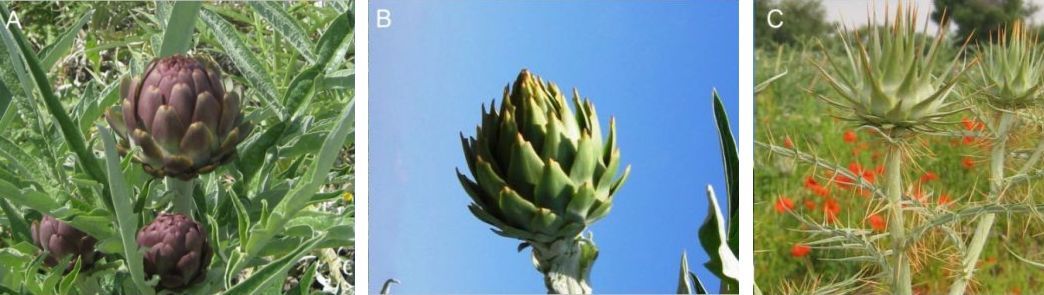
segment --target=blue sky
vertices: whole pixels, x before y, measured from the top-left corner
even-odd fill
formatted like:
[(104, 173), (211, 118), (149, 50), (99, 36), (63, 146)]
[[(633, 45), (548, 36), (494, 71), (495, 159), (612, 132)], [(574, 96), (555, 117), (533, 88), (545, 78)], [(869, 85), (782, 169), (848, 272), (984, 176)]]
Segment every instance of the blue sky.
[[(566, 89), (579, 88), (580, 94), (593, 100), (604, 127), (610, 116), (616, 117), (622, 161), (633, 166), (630, 178), (616, 196), (612, 212), (590, 228), (601, 253), (593, 268), (591, 283), (597, 293), (674, 293), (681, 252), (688, 251), (691, 266), (713, 291), (719, 283), (701, 264), (708, 260), (697, 239), (697, 229), (706, 216), (705, 185), (711, 184), (724, 196), (723, 173), (711, 106), (711, 92), (715, 87), (724, 99), (736, 132), (738, 75), (737, 4), (731, 1), (594, 2), (509, 1), (372, 1), (370, 7), (370, 106), (369, 121), (370, 287), (375, 293), (386, 278), (399, 279), (393, 293), (545, 293), (541, 275), (533, 268), (529, 250), (516, 253), (517, 241), (495, 235), (466, 209), (470, 200), (457, 181), (453, 169), (466, 166), (457, 133), (472, 135), (479, 121), (481, 104), (500, 99), (503, 87), (512, 81), (523, 67)], [(379, 29), (374, 26), (376, 8), (392, 11), (392, 27)]]

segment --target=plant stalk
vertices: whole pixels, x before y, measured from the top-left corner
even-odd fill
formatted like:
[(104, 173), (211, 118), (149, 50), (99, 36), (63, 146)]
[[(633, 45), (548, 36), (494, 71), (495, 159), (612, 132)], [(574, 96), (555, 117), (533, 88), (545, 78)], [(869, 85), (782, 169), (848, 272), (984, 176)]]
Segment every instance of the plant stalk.
[(902, 295), (912, 295), (912, 282), (909, 261), (906, 255), (906, 229), (904, 225), (904, 217), (902, 205), (902, 176), (901, 172), (902, 156), (902, 148), (899, 143), (894, 143), (889, 146), (886, 158), (886, 169), (885, 173), (887, 183), (886, 192), (891, 214), (888, 225), (892, 241), (892, 247), (894, 259), (893, 266), (894, 273), (892, 279), (892, 293)]
[[(1010, 133), (1010, 129), (1014, 122), (1015, 117), (1012, 113), (1001, 111), (1000, 120), (990, 157), (990, 193), (987, 197), (989, 202), (998, 200), (1004, 189), (1004, 169), (1006, 150), (1006, 142)], [(968, 248), (967, 256), (963, 260), (963, 272), (951, 286), (949, 294), (954, 295), (964, 294), (973, 276), (980, 255), (985, 245), (996, 217), (994, 213), (986, 213), (979, 221)]]
[[(544, 275), (545, 285), (549, 294), (592, 294), (592, 290), (588, 283), (590, 268), (594, 261), (597, 251), (593, 243), (578, 237), (571, 239), (560, 239), (550, 243), (532, 243), (534, 263)], [(585, 252), (595, 254), (589, 257)]]
[(174, 193), (174, 197), (172, 201), (173, 205), (173, 211), (179, 213), (185, 214), (187, 216), (192, 216), (195, 206), (193, 197), (194, 183), (195, 179), (186, 181), (171, 177), (166, 178), (168, 190), (172, 191)]

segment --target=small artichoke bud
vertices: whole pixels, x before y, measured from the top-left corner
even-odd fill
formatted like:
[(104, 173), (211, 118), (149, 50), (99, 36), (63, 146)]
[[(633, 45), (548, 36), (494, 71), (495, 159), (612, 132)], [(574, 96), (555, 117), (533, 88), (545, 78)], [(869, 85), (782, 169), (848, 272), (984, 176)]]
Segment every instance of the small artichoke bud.
[(143, 256), (144, 260), (144, 272), (149, 276), (158, 275), (160, 279), (158, 287), (162, 289), (173, 290), (182, 290), (203, 280), (212, 257), (212, 250), (209, 244), (207, 232), (202, 225), (180, 213), (161, 213), (153, 222), (140, 230), (137, 236), (137, 242), (139, 246), (146, 249)]
[(489, 110), (483, 108), (482, 121), (473, 138), (461, 138), (468, 167), (474, 180), (470, 179), (458, 170), (457, 175), (462, 185), (473, 201), (468, 207), (476, 217), (493, 226), (499, 235), (540, 243), (549, 243), (562, 239), (574, 239), (591, 224), (607, 215), (611, 207), (614, 193), (621, 187), (629, 172), (629, 166), (619, 175), (620, 153), (616, 143), (615, 122), (610, 120), (608, 136), (604, 141), (594, 105), (588, 100), (581, 100), (578, 91), (573, 91), (572, 106), (555, 84), (545, 82), (524, 69), (512, 86), (505, 88), (499, 111), (492, 104)]
[(44, 262), (47, 266), (54, 267), (65, 255), (75, 255), (76, 257), (71, 260), (66, 268), (71, 270), (77, 259), (81, 260), (81, 269), (86, 269), (92, 266), (99, 255), (95, 248), (97, 240), (93, 237), (51, 216), (45, 215), (40, 221), (34, 222), (31, 226), (31, 232), (33, 243), (38, 247), (49, 252)]
[(141, 154), (134, 155), (134, 159), (142, 164), (145, 171), (156, 177), (170, 176), (189, 181), (199, 174), (208, 173), (234, 158), (237, 145), (249, 134), (251, 126), (243, 120), (239, 96), (233, 92), (225, 92), (220, 72), (195, 59), (180, 54), (155, 60), (148, 67), (143, 76), (123, 80), (121, 86), (122, 104), (107, 111), (106, 118), (110, 125), (122, 139), (118, 148), (124, 156), (129, 150), (128, 140), (141, 148)]

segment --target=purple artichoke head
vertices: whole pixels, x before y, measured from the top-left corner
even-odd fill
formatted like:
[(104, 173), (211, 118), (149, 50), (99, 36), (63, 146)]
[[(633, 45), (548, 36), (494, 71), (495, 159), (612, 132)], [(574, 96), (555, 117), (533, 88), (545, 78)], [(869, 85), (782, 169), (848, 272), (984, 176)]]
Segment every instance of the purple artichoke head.
[(250, 132), (251, 126), (243, 119), (239, 96), (233, 92), (226, 92), (223, 86), (220, 72), (198, 60), (187, 56), (176, 55), (152, 61), (142, 76), (123, 80), (120, 87), (122, 104), (106, 112), (106, 118), (112, 128), (123, 138), (118, 149), (124, 156), (129, 150), (128, 140), (141, 148), (141, 153), (135, 155), (134, 159), (142, 164), (145, 171), (157, 177), (171, 176), (186, 180), (211, 171), (234, 158), (236, 147)]
[(81, 259), (81, 269), (86, 269), (93, 265), (99, 253), (95, 251), (96, 239), (77, 229), (51, 216), (45, 215), (40, 221), (34, 222), (31, 226), (31, 235), (34, 244), (44, 250), (49, 252), (48, 256), (44, 259), (44, 263), (49, 266), (53, 267), (64, 257), (68, 255), (75, 255), (66, 268), (67, 270), (72, 268), (77, 259)]
[(144, 272), (149, 276), (158, 275), (160, 279), (158, 287), (169, 290), (180, 290), (203, 280), (212, 257), (212, 250), (209, 244), (207, 232), (202, 225), (180, 213), (161, 213), (153, 222), (142, 229), (138, 233), (137, 242), (140, 247), (145, 248), (144, 257)]

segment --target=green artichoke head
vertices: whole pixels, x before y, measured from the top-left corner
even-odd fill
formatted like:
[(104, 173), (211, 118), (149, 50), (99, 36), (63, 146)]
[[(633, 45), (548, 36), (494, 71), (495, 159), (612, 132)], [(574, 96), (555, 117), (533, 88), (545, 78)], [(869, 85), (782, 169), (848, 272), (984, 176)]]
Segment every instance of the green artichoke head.
[(95, 248), (97, 240), (93, 237), (51, 216), (45, 215), (41, 220), (33, 223), (30, 230), (33, 242), (36, 246), (48, 252), (48, 256), (44, 260), (44, 264), (53, 267), (65, 256), (71, 255), (75, 256), (66, 269), (72, 269), (77, 259), (81, 260), (81, 269), (86, 269), (92, 266), (100, 254)]
[[(902, 129), (907, 130), (932, 130), (931, 126), (940, 123), (943, 117), (961, 110), (951, 108), (956, 102), (949, 99), (957, 80), (964, 70), (958, 69), (958, 59), (943, 60), (940, 51), (948, 24), (944, 21), (934, 39), (919, 36), (915, 28), (917, 24), (916, 8), (900, 5), (893, 18), (884, 16), (891, 21), (881, 27), (872, 22), (865, 37), (856, 32), (848, 32), (843, 28), (837, 33), (842, 39), (846, 55), (843, 60), (838, 61), (833, 57), (828, 57), (830, 66), (816, 65), (822, 75), (835, 91), (836, 97), (819, 96), (838, 110), (841, 118), (884, 130)], [(945, 70), (937, 73), (941, 62)]]
[(1011, 28), (1010, 33), (1002, 31), (997, 34), (997, 44), (988, 45), (980, 52), (978, 68), (981, 78), (977, 87), (984, 89), (983, 93), (988, 102), (997, 107), (1011, 110), (1024, 108), (1036, 104), (1042, 96), (1044, 81), (1044, 55), (1037, 43), (1037, 34), (1029, 32), (1021, 22), (1016, 22)]
[(565, 238), (575, 238), (591, 224), (605, 216), (611, 208), (614, 193), (619, 189), (629, 173), (630, 166), (617, 178), (620, 162), (620, 153), (616, 143), (615, 124), (611, 118), (607, 141), (603, 141), (595, 106), (588, 100), (581, 100), (578, 92), (574, 89), (572, 103), (576, 113), (572, 111), (563, 94), (554, 83), (546, 83), (526, 70), (522, 70), (514, 84), (505, 87), (499, 112), (493, 103), (488, 110), (483, 106), (482, 122), (477, 128), (475, 137), (466, 138), (461, 135), (465, 158), (474, 181), (457, 170), (459, 180), (474, 202), (468, 207), (476, 217), (494, 227), (494, 232), (504, 236), (533, 242), (548, 243)]
[(145, 171), (156, 177), (176, 177), (183, 180), (189, 180), (200, 174), (210, 172), (234, 158), (236, 147), (250, 132), (251, 126), (243, 120), (239, 96), (233, 92), (226, 92), (219, 71), (206, 65), (202, 62), (187, 56), (177, 55), (154, 60), (142, 76), (123, 80), (120, 87), (123, 104), (106, 112), (106, 118), (110, 125), (123, 139), (118, 147), (121, 154), (126, 154), (131, 150), (128, 141), (141, 148), (139, 153), (134, 154), (134, 159), (142, 164)]
[(139, 246), (145, 249), (143, 255), (145, 272), (149, 277), (157, 274), (160, 278), (158, 288), (170, 290), (181, 290), (201, 281), (205, 278), (206, 272), (211, 260), (213, 252), (209, 243), (206, 229), (199, 223), (182, 214), (161, 213), (154, 221), (140, 230), (137, 236), (137, 242)]

